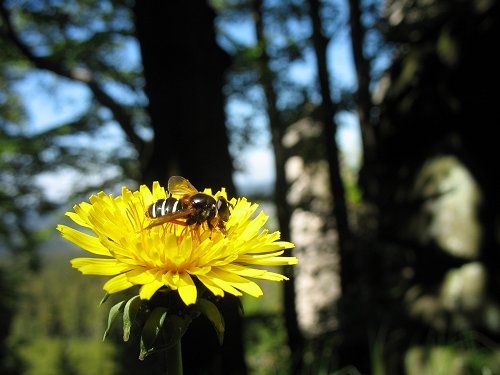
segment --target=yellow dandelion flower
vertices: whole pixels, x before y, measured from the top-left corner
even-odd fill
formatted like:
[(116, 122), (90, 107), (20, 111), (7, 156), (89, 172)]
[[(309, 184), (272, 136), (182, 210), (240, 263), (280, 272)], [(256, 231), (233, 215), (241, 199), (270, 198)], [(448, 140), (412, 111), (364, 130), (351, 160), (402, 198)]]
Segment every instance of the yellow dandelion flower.
[[(73, 259), (70, 264), (84, 274), (112, 276), (102, 287), (109, 295), (140, 285), (139, 295), (141, 299), (148, 300), (160, 289), (176, 290), (185, 304), (190, 305), (196, 303), (198, 295), (197, 285), (203, 284), (214, 296), (223, 296), (227, 293), (240, 297), (244, 292), (257, 298), (263, 294), (260, 286), (249, 278), (276, 281), (288, 280), (285, 276), (259, 267), (297, 264), (297, 257), (282, 256), (285, 249), (294, 247), (292, 243), (280, 240), (279, 232), (269, 233), (267, 229), (262, 229), (268, 218), (262, 211), (254, 216), (257, 206), (243, 198), (229, 200), (230, 214), (223, 228), (215, 227), (210, 228), (207, 222), (199, 224), (187, 225), (183, 219), (154, 225), (146, 213), (149, 207), (160, 199), (165, 199), (171, 195), (156, 181), (151, 190), (143, 184), (138, 191), (131, 191), (124, 186), (120, 196), (107, 195), (102, 192), (90, 197), (90, 203), (84, 202), (74, 206), (74, 211), (65, 214), (83, 228), (79, 230), (65, 225), (58, 225), (58, 229), (64, 238), (96, 256)], [(224, 189), (213, 194), (209, 188), (202, 192), (215, 198), (228, 198)]]

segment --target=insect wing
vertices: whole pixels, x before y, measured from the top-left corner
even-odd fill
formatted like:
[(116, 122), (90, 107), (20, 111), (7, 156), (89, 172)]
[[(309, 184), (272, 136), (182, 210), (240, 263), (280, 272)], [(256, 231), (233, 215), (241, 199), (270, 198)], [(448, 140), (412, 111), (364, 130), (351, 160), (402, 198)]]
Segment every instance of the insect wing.
[(172, 222), (176, 220), (185, 218), (196, 211), (197, 210), (193, 208), (189, 208), (184, 210), (164, 215), (160, 217), (152, 219), (152, 222), (144, 229), (149, 229), (155, 226), (160, 225), (167, 223)]
[(179, 195), (191, 195), (197, 193), (198, 191), (188, 180), (183, 177), (179, 176), (172, 176), (168, 181), (168, 190), (170, 194)]

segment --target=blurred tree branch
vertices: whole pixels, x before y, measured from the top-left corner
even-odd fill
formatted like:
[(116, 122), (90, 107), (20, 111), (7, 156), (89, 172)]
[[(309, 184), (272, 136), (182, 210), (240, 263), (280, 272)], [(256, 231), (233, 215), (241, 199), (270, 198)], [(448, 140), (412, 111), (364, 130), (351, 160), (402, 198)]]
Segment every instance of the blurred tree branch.
[(67, 66), (62, 62), (46, 57), (41, 57), (34, 54), (30, 48), (21, 38), (17, 32), (12, 22), (10, 12), (5, 6), (3, 0), (0, 0), (0, 14), (5, 26), (2, 30), (3, 36), (8, 38), (17, 49), (37, 68), (49, 71), (59, 76), (83, 83), (85, 84), (94, 95), (96, 99), (102, 105), (110, 110), (128, 138), (141, 156), (145, 147), (145, 143), (142, 138), (138, 135), (134, 128), (131, 115), (127, 112), (126, 108), (118, 103), (105, 91), (100, 83), (95, 78), (90, 70), (82, 67), (75, 67), (71, 68)]

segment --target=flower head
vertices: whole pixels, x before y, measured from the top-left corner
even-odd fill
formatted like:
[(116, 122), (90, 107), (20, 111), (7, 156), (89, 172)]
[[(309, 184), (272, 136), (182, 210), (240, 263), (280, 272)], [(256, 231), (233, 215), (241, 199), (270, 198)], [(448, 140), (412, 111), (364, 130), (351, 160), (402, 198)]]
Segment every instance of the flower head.
[[(182, 219), (151, 226), (151, 219), (145, 213), (150, 206), (161, 199), (166, 199), (170, 195), (155, 181), (152, 191), (143, 184), (138, 191), (133, 192), (124, 187), (120, 196), (107, 195), (102, 192), (90, 198), (90, 203), (84, 202), (74, 206), (74, 211), (66, 213), (75, 223), (86, 229), (81, 231), (62, 224), (57, 227), (63, 237), (98, 257), (76, 258), (71, 261), (72, 265), (84, 274), (113, 276), (104, 284), (103, 289), (110, 294), (122, 291), (136, 285), (140, 286), (139, 297), (148, 301), (159, 289), (177, 290), (183, 302), (187, 305), (196, 303), (201, 284), (217, 297), (228, 293), (239, 296), (243, 293), (258, 297), (263, 294), (261, 288), (249, 278), (276, 281), (288, 280), (285, 276), (259, 267), (264, 266), (292, 265), (298, 263), (295, 257), (282, 256), (285, 249), (294, 247), (292, 243), (279, 240), (279, 232), (270, 233), (262, 228), (268, 218), (263, 212), (253, 215), (258, 206), (242, 198), (230, 200), (230, 215), (223, 229), (216, 227), (210, 228), (207, 223), (188, 225)], [(222, 196), (227, 199), (224, 188), (213, 195), (209, 188), (202, 192), (216, 198)]]

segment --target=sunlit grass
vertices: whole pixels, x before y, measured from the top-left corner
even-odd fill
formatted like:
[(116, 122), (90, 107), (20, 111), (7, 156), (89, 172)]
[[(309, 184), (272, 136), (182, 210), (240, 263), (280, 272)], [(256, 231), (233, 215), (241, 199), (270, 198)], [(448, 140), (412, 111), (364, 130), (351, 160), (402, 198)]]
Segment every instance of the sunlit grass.
[(44, 257), (42, 271), (28, 275), (21, 288), (21, 295), (18, 301), (17, 313), (14, 319), (8, 343), (16, 357), (12, 362), (20, 362), (22, 369), (21, 373), (25, 375), (55, 374), (96, 375), (112, 375), (119, 373), (119, 367), (114, 361), (115, 349), (111, 343), (103, 343), (101, 339), (106, 320), (106, 310), (98, 308), (97, 302), (89, 303), (87, 301), (98, 301), (103, 296), (97, 280), (82, 280), (69, 266), (69, 256), (54, 253)]
[(287, 374), (290, 354), (286, 342), (286, 333), (284, 325), (283, 308), (283, 285), (264, 281), (261, 285), (266, 298), (257, 299), (248, 297), (243, 298), (245, 337), (246, 359), (251, 375)]

